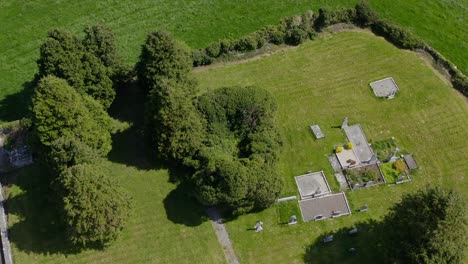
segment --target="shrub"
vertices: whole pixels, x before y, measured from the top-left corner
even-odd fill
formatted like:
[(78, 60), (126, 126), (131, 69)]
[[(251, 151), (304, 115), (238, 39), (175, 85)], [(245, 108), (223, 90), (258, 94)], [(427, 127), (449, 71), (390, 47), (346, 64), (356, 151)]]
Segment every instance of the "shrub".
[(220, 42), (220, 53), (222, 54), (226, 54), (233, 50), (235, 46), (235, 44), (233, 40), (229, 39), (222, 39)]
[(335, 150), (336, 153), (340, 153), (345, 149), (341, 146), (338, 146)]
[(351, 23), (356, 20), (356, 13), (355, 9), (344, 9), (332, 10), (325, 8), (320, 8), (318, 17), (315, 21), (315, 27), (318, 31), (330, 25), (332, 25), (338, 23)]
[(296, 27), (293, 28), (287, 31), (285, 39), (285, 43), (287, 44), (296, 46), (302, 43), (307, 39), (308, 35), (306, 31), (305, 31), (301, 28), (296, 26)]
[(244, 37), (240, 39), (239, 39), (235, 45), (235, 50), (241, 52), (251, 51), (256, 49), (258, 44), (256, 38), (251, 35), (249, 36)]
[(353, 143), (351, 142), (346, 143), (346, 147), (345, 145), (346, 149), (350, 149), (349, 150), (353, 148)]
[(197, 50), (192, 50), (191, 55), (191, 57), (193, 61), (193, 66), (199, 66), (208, 65), (212, 63), (213, 60), (214, 59), (207, 55), (207, 54), (205, 50), (203, 49), (195, 49)]
[(379, 18), (379, 16), (377, 12), (371, 8), (367, 1), (363, 0), (362, 0), (355, 6), (356, 14), (356, 22), (358, 25), (366, 27), (371, 25), (375, 23)]
[(286, 35), (284, 26), (279, 25), (281, 26), (268, 26), (263, 29), (264, 34), (265, 33), (267, 41), (272, 43), (276, 45), (279, 45), (284, 43), (285, 35)]
[(220, 55), (221, 47), (221, 46), (220, 42), (213, 42), (205, 49), (206, 53), (208, 56), (216, 58), (217, 57)]
[(407, 30), (400, 27), (388, 21), (384, 20), (378, 20), (371, 27), (373, 32), (378, 35), (385, 37), (389, 41), (398, 46), (402, 48), (410, 49), (414, 49), (423, 48), (426, 44)]
[(406, 166), (405, 165), (403, 161), (399, 160), (397, 160), (393, 165), (396, 170), (401, 171), (405, 171)]

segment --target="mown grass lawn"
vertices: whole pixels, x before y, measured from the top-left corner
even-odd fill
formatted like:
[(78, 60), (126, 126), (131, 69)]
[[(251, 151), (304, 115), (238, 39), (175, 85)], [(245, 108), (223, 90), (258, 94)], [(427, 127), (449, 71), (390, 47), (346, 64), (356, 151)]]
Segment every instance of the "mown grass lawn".
[[(105, 0), (101, 1), (84, 0), (80, 1), (33, 0), (29, 1), (4, 0), (0, 2), (0, 88), (0, 123), (19, 119), (25, 114), (27, 101), (29, 94), (23, 87), (24, 83), (32, 79), (36, 69), (35, 61), (39, 55), (39, 46), (46, 36), (47, 32), (53, 28), (62, 28), (76, 33), (81, 32), (84, 26), (98, 22), (103, 22), (110, 26), (116, 34), (119, 52), (126, 62), (134, 63), (137, 59), (146, 34), (154, 30), (163, 29), (173, 32), (176, 37), (186, 42), (193, 48), (203, 47), (211, 42), (224, 37), (239, 37), (254, 31), (268, 24), (277, 24), (282, 17), (301, 14), (308, 10), (316, 11), (321, 7), (352, 7), (358, 0), (301, 0), (279, 1), (267, 0), (247, 1), (211, 0), (181, 1), (148, 0), (130, 1)], [(412, 30), (427, 41), (456, 64), (463, 72), (468, 73), (467, 43), (468, 35), (465, 18), (467, 5), (466, 0), (440, 0), (436, 1), (400, 0), (392, 1), (374, 0), (370, 3), (386, 18), (393, 20)]]
[[(418, 54), (398, 49), (381, 38), (376, 37), (368, 32), (345, 32), (329, 35), (295, 48), (288, 49), (264, 58), (244, 63), (220, 65), (197, 69), (195, 74), (203, 89), (215, 89), (222, 86), (239, 85), (252, 85), (269, 90), (277, 100), (279, 108), (277, 121), (283, 136), (284, 144), (280, 160), (280, 172), (284, 177), (284, 196), (298, 193), (293, 178), (309, 170), (313, 171), (324, 170), (331, 187), (337, 192), (338, 184), (333, 175), (326, 156), (332, 153), (333, 145), (345, 143), (345, 137), (339, 127), (344, 117), (349, 116), (350, 124), (361, 123), (368, 140), (376, 141), (387, 139), (393, 136), (397, 139), (399, 147), (413, 154), (420, 167), (418, 174), (413, 178), (413, 182), (399, 185), (383, 185), (346, 193), (354, 214), (334, 220), (304, 223), (293, 226), (280, 225), (277, 208), (271, 208), (259, 213), (243, 216), (226, 224), (237, 252), (244, 263), (301, 263), (308, 245), (312, 244), (324, 234), (361, 223), (364, 230), (373, 226), (365, 222), (371, 219), (379, 220), (391, 205), (398, 201), (402, 194), (429, 185), (440, 185), (454, 187), (466, 195), (468, 188), (466, 180), (468, 173), (466, 135), (468, 131), (468, 104), (464, 98), (439, 77)], [(313, 247), (312, 254), (315, 263), (374, 263), (380, 253), (371, 251), (366, 238), (370, 234), (365, 232), (353, 240), (345, 236), (330, 245)], [(377, 99), (368, 85), (372, 81), (392, 76), (400, 87), (400, 93), (392, 100)], [(316, 141), (309, 129), (310, 124), (319, 124), (326, 137)], [(258, 220), (264, 221), (264, 231), (258, 234), (248, 230)], [(348, 257), (347, 249), (354, 246), (359, 249), (359, 256)], [(370, 211), (360, 214), (354, 210), (367, 203)]]

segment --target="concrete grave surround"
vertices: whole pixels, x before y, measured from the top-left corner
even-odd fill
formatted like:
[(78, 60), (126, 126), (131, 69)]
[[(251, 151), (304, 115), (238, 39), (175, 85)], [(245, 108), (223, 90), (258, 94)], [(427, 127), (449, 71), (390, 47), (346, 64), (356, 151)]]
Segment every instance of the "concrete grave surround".
[(392, 77), (390, 77), (370, 83), (370, 85), (376, 97), (389, 97), (393, 95), (399, 91), (399, 88), (396, 83)]
[(317, 190), (320, 188), (321, 192), (319, 195), (323, 195), (332, 192), (329, 186), (323, 171), (314, 172), (299, 176), (295, 176), (295, 180), (298, 187), (301, 198), (302, 199), (313, 197)]

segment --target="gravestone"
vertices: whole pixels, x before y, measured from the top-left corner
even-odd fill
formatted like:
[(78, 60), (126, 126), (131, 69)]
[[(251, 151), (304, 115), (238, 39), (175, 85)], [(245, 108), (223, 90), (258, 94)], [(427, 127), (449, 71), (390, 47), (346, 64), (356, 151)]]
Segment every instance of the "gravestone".
[(254, 227), (255, 231), (255, 232), (259, 232), (263, 230), (263, 222), (259, 221), (258, 221)]
[(319, 215), (315, 216), (314, 220), (317, 221), (323, 219), (323, 215)]
[(292, 225), (297, 224), (297, 219), (296, 215), (292, 215), (288, 223), (288, 225)]
[(345, 117), (342, 123), (341, 128), (342, 129), (348, 127), (348, 117)]
[(396, 158), (396, 153), (400, 151), (398, 147), (392, 152), (392, 154), (387, 160), (388, 162), (392, 162), (396, 161), (397, 157)]
[(368, 205), (366, 204), (360, 208), (359, 211), (362, 212), (366, 212), (368, 209)]
[(354, 228), (355, 229), (351, 229), (348, 233), (350, 234), (348, 235), (353, 235), (358, 233), (358, 229)]
[(355, 248), (351, 248), (348, 250), (351, 255), (356, 255), (357, 253), (357, 249)]
[(322, 239), (323, 244), (324, 243), (328, 243), (333, 241), (333, 235), (330, 235)]
[(377, 154), (373, 154), (371, 158), (365, 163), (369, 163), (368, 164), (374, 163), (378, 161), (378, 157)]

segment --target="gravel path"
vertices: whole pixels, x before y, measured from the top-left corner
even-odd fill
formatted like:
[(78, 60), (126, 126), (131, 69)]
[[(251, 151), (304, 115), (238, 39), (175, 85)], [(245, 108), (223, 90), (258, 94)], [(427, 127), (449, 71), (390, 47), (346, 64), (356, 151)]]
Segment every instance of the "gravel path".
[(238, 264), (240, 263), (233, 249), (232, 244), (225, 226), (218, 211), (214, 208), (208, 208), (207, 213), (211, 219), (212, 225), (214, 229), (217, 236), (218, 240), (222, 247), (225, 255), (226, 260), (228, 264)]

